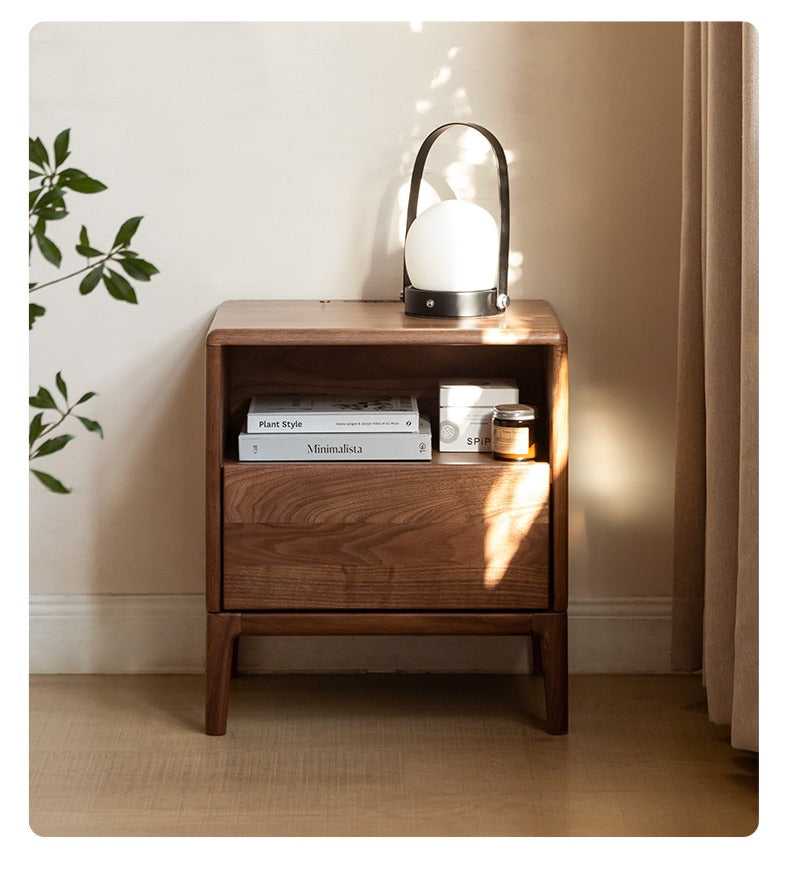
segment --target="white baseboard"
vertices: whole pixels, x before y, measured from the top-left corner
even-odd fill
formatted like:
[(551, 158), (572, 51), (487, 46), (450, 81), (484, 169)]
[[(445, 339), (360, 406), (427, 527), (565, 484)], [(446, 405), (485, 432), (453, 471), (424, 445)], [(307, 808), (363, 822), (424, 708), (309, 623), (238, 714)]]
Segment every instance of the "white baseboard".
[[(99, 596), (46, 595), (30, 598), (29, 666), (32, 674), (101, 673), (195, 673), (203, 671), (205, 616), (202, 595)], [(248, 672), (523, 672), (530, 671), (529, 645), (513, 637), (244, 637), (240, 645), (239, 669)], [(569, 666), (571, 673), (665, 673), (670, 671), (670, 598), (573, 599), (569, 606)]]

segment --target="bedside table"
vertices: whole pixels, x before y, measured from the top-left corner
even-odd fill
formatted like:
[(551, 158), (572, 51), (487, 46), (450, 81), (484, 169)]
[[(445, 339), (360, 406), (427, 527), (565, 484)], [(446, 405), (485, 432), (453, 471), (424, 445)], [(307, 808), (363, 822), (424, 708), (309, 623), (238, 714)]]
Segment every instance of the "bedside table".
[[(551, 306), (545, 301), (514, 301), (503, 315), (479, 318), (418, 318), (404, 315), (401, 302), (319, 301), (227, 301), (218, 308), (206, 338), (206, 732), (218, 736), (226, 731), (231, 678), (240, 635), (530, 635), (534, 662), (545, 683), (547, 732), (567, 733), (567, 537), (568, 389), (566, 336)], [(537, 461), (520, 463), (497, 462), (488, 453), (434, 453), (430, 462), (238, 462), (237, 437), (253, 394), (375, 393), (416, 395), (438, 442), (438, 380), (453, 377), (510, 378), (517, 380), (522, 401), (537, 407)]]

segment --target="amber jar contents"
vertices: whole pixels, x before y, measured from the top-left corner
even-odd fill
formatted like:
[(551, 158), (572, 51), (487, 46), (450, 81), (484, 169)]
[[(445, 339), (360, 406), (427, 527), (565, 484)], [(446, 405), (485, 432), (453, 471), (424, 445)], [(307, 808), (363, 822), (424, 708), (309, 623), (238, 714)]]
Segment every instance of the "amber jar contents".
[(535, 459), (536, 451), (534, 430), (535, 418), (535, 409), (531, 406), (523, 404), (505, 404), (494, 407), (492, 421), (492, 458), (507, 461), (529, 461)]

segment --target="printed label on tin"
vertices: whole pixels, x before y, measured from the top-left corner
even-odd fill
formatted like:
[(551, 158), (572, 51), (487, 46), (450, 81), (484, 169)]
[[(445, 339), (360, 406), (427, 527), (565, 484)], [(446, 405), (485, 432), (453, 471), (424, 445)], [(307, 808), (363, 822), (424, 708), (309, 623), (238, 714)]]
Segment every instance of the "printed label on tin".
[(531, 452), (530, 427), (507, 427), (494, 424), (492, 449), (496, 453), (515, 456), (534, 456), (534, 451)]

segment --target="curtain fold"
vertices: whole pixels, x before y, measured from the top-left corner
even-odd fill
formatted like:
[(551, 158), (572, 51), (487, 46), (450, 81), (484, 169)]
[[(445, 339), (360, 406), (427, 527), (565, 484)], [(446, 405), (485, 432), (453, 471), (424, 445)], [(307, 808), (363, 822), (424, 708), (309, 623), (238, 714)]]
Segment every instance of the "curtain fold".
[(702, 668), (711, 721), (731, 725), (732, 744), (739, 748), (758, 750), (757, 498), (758, 413), (757, 346), (757, 51), (755, 30), (745, 23), (686, 23), (684, 52), (683, 197), (678, 354), (678, 428), (676, 470), (673, 629), (672, 666), (683, 671)]

